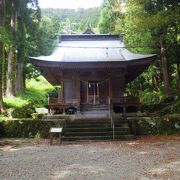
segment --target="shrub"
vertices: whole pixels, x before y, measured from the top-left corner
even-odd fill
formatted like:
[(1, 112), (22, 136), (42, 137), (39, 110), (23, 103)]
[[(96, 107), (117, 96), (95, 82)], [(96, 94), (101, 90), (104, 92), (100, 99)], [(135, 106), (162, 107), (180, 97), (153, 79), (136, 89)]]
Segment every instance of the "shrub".
[(24, 106), (23, 107), (14, 109), (12, 113), (12, 117), (15, 118), (31, 118), (33, 113), (35, 112), (35, 108), (34, 110), (32, 103), (29, 104)]
[(16, 94), (15, 96), (8, 98), (4, 98), (4, 105), (5, 111), (4, 116), (6, 116), (10, 118), (30, 118), (32, 117), (32, 113), (35, 113), (35, 108), (43, 107), (47, 104), (48, 100), (48, 92), (53, 90), (55, 91), (53, 86), (48, 83), (42, 76), (41, 76), (36, 79), (38, 80), (32, 79), (30, 79), (26, 81), (26, 89), (24, 92)]
[(11, 120), (13, 121), (4, 121), (0, 122), (0, 127), (2, 131), (1, 130), (0, 136), (3, 137), (22, 137), (24, 138), (35, 137), (38, 135), (39, 137), (46, 138), (48, 137), (50, 127), (56, 127), (56, 122), (54, 121), (42, 121), (38, 120), (24, 121), (15, 121)]
[(143, 135), (152, 134), (156, 135), (158, 134), (165, 135), (176, 134), (180, 134), (180, 115), (176, 116), (167, 116), (155, 118), (143, 118), (143, 119), (138, 121), (134, 121), (135, 130), (134, 131), (139, 135)]

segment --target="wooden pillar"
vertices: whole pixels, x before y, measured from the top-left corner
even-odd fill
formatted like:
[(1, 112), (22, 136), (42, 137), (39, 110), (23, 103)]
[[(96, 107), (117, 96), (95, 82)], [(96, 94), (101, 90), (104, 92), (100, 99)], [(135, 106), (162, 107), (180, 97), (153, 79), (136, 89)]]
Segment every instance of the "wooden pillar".
[(112, 99), (112, 79), (110, 77), (109, 82), (109, 97), (111, 101)]
[(96, 103), (100, 104), (100, 95), (99, 88), (99, 84), (97, 82), (97, 94)]
[(87, 83), (87, 105), (89, 102), (89, 83)]
[(63, 104), (64, 102), (64, 83), (62, 80), (60, 85), (61, 87), (58, 92), (58, 104)]
[(81, 95), (80, 92), (80, 82), (78, 74), (76, 77), (76, 88), (77, 86), (76, 91), (77, 105), (77, 113), (81, 112), (80, 111)]

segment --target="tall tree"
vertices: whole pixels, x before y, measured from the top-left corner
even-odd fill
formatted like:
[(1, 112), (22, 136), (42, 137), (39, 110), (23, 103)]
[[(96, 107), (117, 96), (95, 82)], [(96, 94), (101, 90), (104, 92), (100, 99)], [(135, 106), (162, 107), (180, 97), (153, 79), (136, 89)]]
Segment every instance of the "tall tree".
[[(157, 0), (148, 0), (144, 1), (134, 0), (128, 0), (127, 3), (127, 8), (128, 10), (125, 21), (125, 27), (126, 27), (132, 30), (130, 31), (135, 34), (139, 33), (140, 31), (145, 34), (149, 33), (150, 37), (150, 41), (151, 45), (156, 46), (156, 51), (159, 55), (160, 53), (162, 71), (164, 84), (164, 91), (168, 93), (171, 92), (170, 73), (170, 68), (173, 63), (172, 56), (170, 57), (171, 46), (176, 43), (171, 39), (176, 39), (177, 41), (178, 36), (174, 37), (174, 34), (172, 33), (172, 29), (177, 29), (179, 20), (179, 12), (178, 1), (176, 0), (168, 1), (170, 0), (165, 0), (161, 1)], [(128, 26), (130, 21), (131, 22), (133, 26)], [(174, 60), (177, 57), (173, 57)]]
[[(10, 14), (10, 21), (11, 21), (9, 29), (9, 34), (11, 42), (8, 54), (7, 78), (7, 82), (6, 95), (8, 96), (12, 96), (16, 92), (20, 92), (24, 90), (25, 86), (25, 76), (24, 69), (26, 61), (26, 48), (27, 41), (26, 37), (31, 28), (30, 26), (37, 21), (39, 21), (40, 11), (38, 3), (38, 0), (10, 0), (8, 3), (9, 7), (7, 8), (11, 9), (7, 12)], [(34, 30), (37, 30), (37, 26), (36, 29)]]
[(119, 18), (121, 13), (120, 12), (120, 4), (119, 0), (104, 0), (101, 8), (101, 16), (99, 24), (99, 29), (101, 33), (115, 33), (116, 29), (116, 22), (118, 18)]
[(15, 36), (16, 36), (17, 18), (17, 1), (12, 0), (12, 1), (9, 2), (11, 16), (10, 21), (10, 31), (12, 36), (11, 37), (11, 43), (8, 55), (8, 61), (7, 78), (7, 83), (6, 96), (9, 97), (14, 95), (15, 91), (15, 59), (16, 55), (15, 57), (16, 47), (15, 48), (16, 41)]
[(4, 7), (5, 3), (4, 0), (0, 0), (0, 113), (2, 112), (3, 106), (3, 97), (2, 82), (2, 77), (3, 67), (2, 69), (3, 65), (3, 46), (2, 35), (2, 31), (4, 24)]
[[(131, 47), (130, 49), (136, 52), (145, 53), (157, 53), (159, 56), (159, 61), (156, 62), (156, 68), (154, 68), (159, 70), (146, 73), (142, 76), (149, 82), (155, 91), (160, 90), (161, 79), (163, 79), (163, 86), (165, 92), (170, 93), (172, 88), (171, 85), (172, 85), (171, 81), (176, 73), (177, 84), (180, 89), (180, 69), (179, 52), (178, 50), (180, 45), (179, 40), (180, 25), (179, 27), (180, 15), (179, 0), (160, 0), (143, 0), (145, 1), (137, 0), (126, 0), (126, 5), (122, 7), (120, 3), (119, 13), (115, 13), (118, 8), (116, 0), (104, 0), (103, 5), (101, 11), (101, 20), (99, 26), (101, 32), (106, 33), (123, 33), (126, 46)], [(143, 86), (147, 87), (147, 83), (144, 81), (141, 81), (142, 77), (138, 81), (134, 81), (141, 84), (143, 82)], [(122, 0), (117, 2), (119, 3), (125, 2)], [(176, 65), (176, 68), (173, 67)]]

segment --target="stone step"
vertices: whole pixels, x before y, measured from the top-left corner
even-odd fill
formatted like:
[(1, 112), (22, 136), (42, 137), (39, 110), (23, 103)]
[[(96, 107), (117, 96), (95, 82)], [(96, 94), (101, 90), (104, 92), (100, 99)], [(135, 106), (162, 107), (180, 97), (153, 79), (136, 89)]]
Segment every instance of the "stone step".
[(99, 110), (97, 111), (102, 110), (108, 110), (109, 108), (109, 106), (107, 105), (102, 105), (98, 104), (100, 105), (95, 105), (91, 104), (93, 105), (87, 104), (85, 105), (81, 105), (80, 110), (83, 111), (94, 111)]
[[(99, 123), (97, 122), (104, 123), (102, 122), (110, 123), (111, 121), (109, 117), (105, 117), (107, 118), (92, 119), (87, 119), (89, 118), (85, 119), (81, 119), (73, 121), (74, 120), (70, 121), (72, 120), (67, 121), (67, 123), (88, 123), (86, 122)], [(113, 122), (116, 123), (128, 123), (128, 120), (120, 119), (113, 119)]]
[(111, 125), (110, 123), (76, 123), (72, 124), (74, 123), (68, 124), (66, 122), (66, 127), (92, 127), (90, 126), (94, 127), (98, 126), (96, 127), (100, 126), (105, 127), (103, 126), (107, 127)]
[[(80, 120), (70, 121), (66, 121), (67, 124), (86, 124), (86, 123), (90, 124), (90, 123), (95, 124), (98, 123), (96, 124), (101, 123), (103, 124), (104, 123), (111, 124), (111, 120), (109, 118), (108, 120), (106, 119), (107, 120), (101, 119), (95, 119), (91, 120), (87, 119), (88, 120)], [(128, 122), (129, 121), (121, 120), (114, 120), (114, 122), (113, 120), (114, 124), (127, 124)]]
[(109, 105), (97, 104), (93, 105), (95, 104), (81, 104), (81, 106), (79, 107), (84, 108), (97, 108), (100, 107), (98, 108), (102, 107), (109, 108)]
[(107, 110), (109, 109), (104, 107), (98, 108), (92, 107), (94, 108), (81, 108), (80, 110), (81, 112), (88, 111), (96, 111), (99, 110), (97, 111), (102, 110)]
[(65, 120), (63, 119), (48, 119), (44, 118), (46, 119), (42, 118), (41, 121), (49, 121), (60, 122), (64, 121), (65, 123)]
[[(72, 136), (106, 136), (111, 135), (109, 136), (113, 135), (113, 132), (114, 131), (98, 131), (94, 132), (88, 131), (86, 132), (65, 132), (64, 135), (65, 137)], [(116, 135), (129, 135), (130, 133), (131, 132), (116, 131), (114, 133)]]
[(78, 123), (106, 123), (110, 122), (110, 120), (100, 119), (89, 119), (83, 120), (85, 119), (81, 119), (79, 120), (72, 121), (74, 120), (71, 121), (71, 120), (65, 122), (70, 123), (75, 123), (73, 124)]
[[(82, 141), (89, 140), (112, 140), (113, 138), (113, 131), (111, 125), (111, 120), (109, 119), (81, 119), (79, 120), (71, 121), (67, 121), (66, 124), (64, 131), (63, 138), (63, 140), (67, 140), (71, 141), (78, 140), (84, 140)], [(130, 129), (127, 121), (121, 120), (123, 119), (119, 119), (114, 121), (115, 127), (114, 131), (115, 139), (124, 140), (130, 140), (134, 139), (134, 135), (130, 134)]]
[(66, 132), (65, 131), (64, 136), (68, 137), (69, 136), (106, 136), (110, 134), (108, 131), (96, 131), (94, 132), (88, 131), (86, 132)]
[[(104, 128), (111, 128), (111, 124), (109, 123), (82, 123), (84, 124), (74, 123), (76, 124), (70, 123), (72, 124), (66, 124), (66, 128), (97, 128), (95, 127), (100, 128), (100, 127)], [(127, 128), (129, 127), (128, 124), (117, 124), (116, 123), (115, 128)]]
[[(112, 140), (113, 138), (113, 136), (111, 135), (107, 135), (109, 136), (76, 136), (62, 137), (62, 140), (65, 141), (80, 141), (95, 140)], [(115, 139), (118, 140), (134, 140), (135, 138), (135, 136), (130, 134), (131, 135), (119, 135), (115, 136)]]
[(58, 120), (65, 119), (65, 115), (45, 115), (41, 118), (44, 119), (57, 119)]
[[(67, 132), (85, 132), (89, 131), (93, 132), (100, 131), (110, 131), (113, 129), (111, 127), (105, 128), (107, 127), (92, 127), (78, 128), (70, 128), (66, 127), (65, 130)], [(115, 127), (115, 131), (128, 132), (129, 132), (129, 127)]]

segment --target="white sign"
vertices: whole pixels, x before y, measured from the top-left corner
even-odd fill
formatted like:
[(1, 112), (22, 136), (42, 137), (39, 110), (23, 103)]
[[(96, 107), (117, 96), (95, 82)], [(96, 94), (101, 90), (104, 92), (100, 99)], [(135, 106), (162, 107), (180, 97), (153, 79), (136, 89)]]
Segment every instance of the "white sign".
[(49, 132), (52, 133), (61, 133), (63, 128), (51, 128)]

